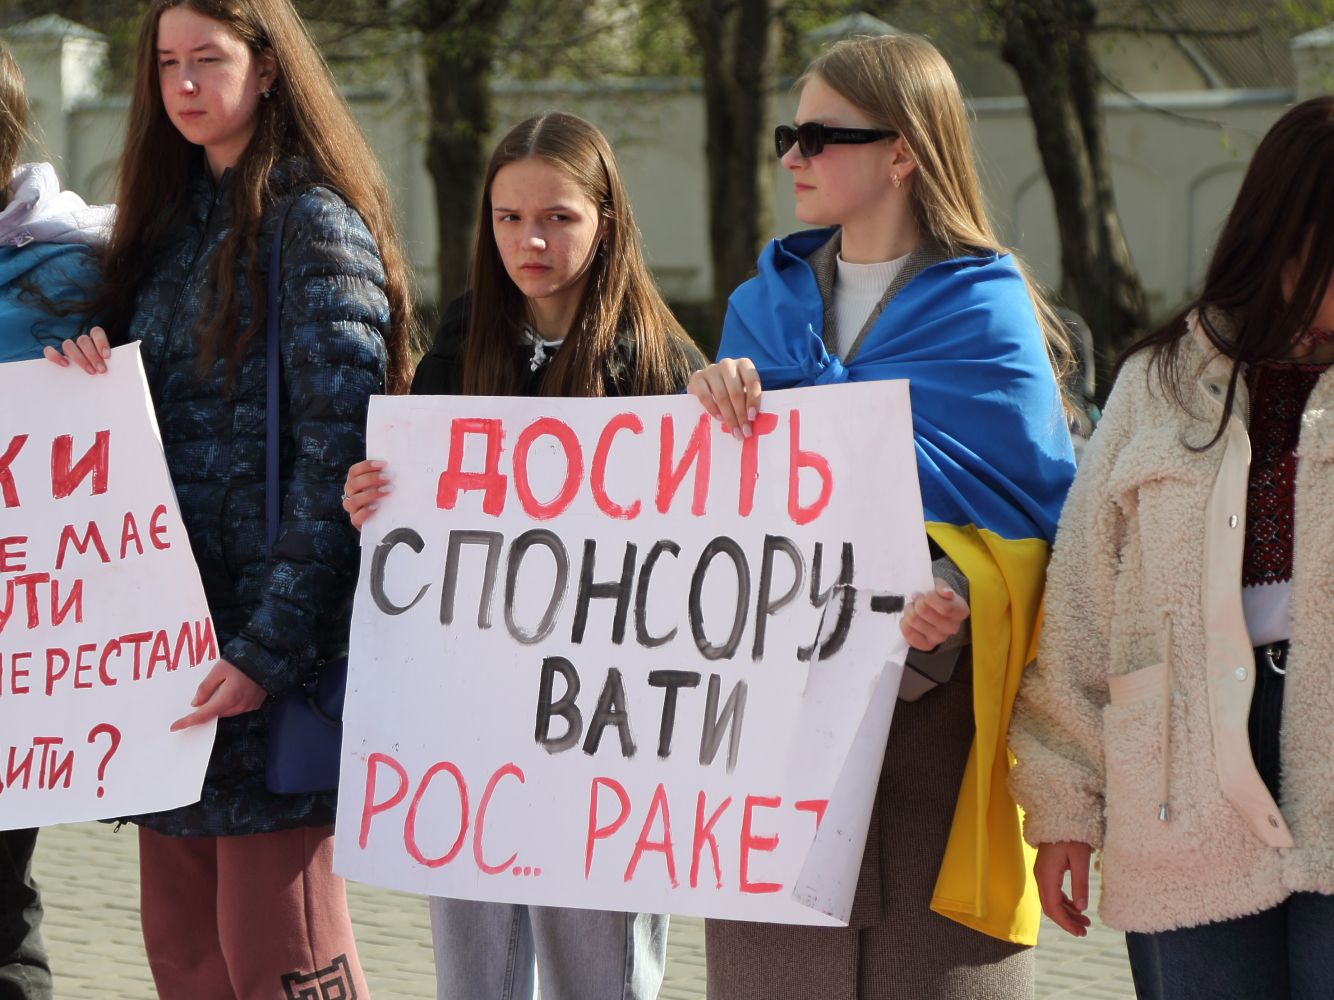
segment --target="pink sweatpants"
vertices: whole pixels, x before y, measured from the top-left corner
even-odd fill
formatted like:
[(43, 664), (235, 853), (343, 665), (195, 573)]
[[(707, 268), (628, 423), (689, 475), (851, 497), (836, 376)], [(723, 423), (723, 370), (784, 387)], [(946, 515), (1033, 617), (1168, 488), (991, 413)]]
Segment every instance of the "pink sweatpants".
[(245, 836), (211, 837), (173, 837), (140, 828), (141, 923), (149, 962), (160, 999), (172, 1000), (369, 1000), (370, 994), (356, 952), (343, 880), (332, 873), (333, 827), (316, 827)]

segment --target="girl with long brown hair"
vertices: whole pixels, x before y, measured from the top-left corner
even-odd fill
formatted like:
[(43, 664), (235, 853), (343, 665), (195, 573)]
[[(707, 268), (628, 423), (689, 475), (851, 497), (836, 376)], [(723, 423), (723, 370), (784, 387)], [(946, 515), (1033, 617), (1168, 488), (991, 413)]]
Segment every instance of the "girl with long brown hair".
[(792, 178), (798, 219), (822, 227), (773, 241), (760, 255), (757, 275), (732, 293), (717, 363), (692, 377), (691, 392), (737, 435), (747, 435), (762, 403), (760, 390), (881, 379), (909, 379), (917, 469), (936, 579), (935, 590), (909, 600), (900, 625), (911, 649), (883, 761), (849, 927), (836, 929), (711, 920), (707, 922), (709, 997), (726, 1000), (826, 997), (850, 1000), (1031, 996), (1038, 913), (1022, 842), (1018, 809), (1005, 791), (1007, 715), (1035, 633), (1049, 542), (1074, 465), (1054, 369), (1069, 353), (1065, 333), (1012, 254), (998, 243), (983, 206), (961, 92), (947, 63), (925, 38), (896, 35), (839, 42), (814, 61), (800, 80), (795, 122), (775, 129), (775, 150)]
[[(414, 391), (461, 391), (468, 394), (574, 396), (643, 395), (679, 392), (698, 355), (662, 298), (648, 270), (626, 192), (608, 141), (594, 126), (574, 115), (556, 112), (531, 118), (514, 127), (499, 143), (490, 160), (483, 183), (482, 213), (475, 239), (469, 294), (448, 310), (467, 309), (467, 324), (444, 323), (434, 346), (418, 369)], [(566, 209), (548, 212), (515, 210), (519, 201), (534, 203), (553, 185), (562, 197), (577, 189), (592, 209), (577, 218), (560, 197), (543, 207)], [(537, 348), (536, 339), (569, 344), (541, 365), (515, 364), (515, 354)], [(463, 351), (456, 357), (458, 382), (431, 388), (424, 383), (446, 374), (450, 349)], [(524, 224), (546, 215), (540, 235), (525, 231)], [(561, 230), (579, 229), (579, 239), (565, 243)], [(466, 308), (471, 303), (485, 303), (487, 308)]]
[[(645, 264), (630, 205), (609, 143), (596, 127), (572, 114), (548, 113), (520, 122), (498, 143), (485, 175), (469, 291), (447, 309), (434, 345), (417, 367), (412, 393), (599, 397), (680, 392), (703, 360), (665, 304)], [(543, 1000), (653, 1000), (664, 973), (667, 921), (665, 916), (437, 899), (431, 901), (439, 1000), (531, 1000), (539, 973)], [(347, 475), (345, 507), (359, 528), (390, 488), (383, 463), (368, 461), (353, 466)]]
[(1090, 857), (1101, 853), (1101, 920), (1123, 931), (1140, 1000), (1313, 1000), (1334, 995), (1334, 742), (1334, 570), (1334, 183), (1334, 96), (1306, 100), (1285, 113), (1260, 142), (1220, 235), (1200, 295), (1179, 315), (1128, 352), (1066, 504), (1051, 564), (1042, 644), (1020, 690), (1010, 735), (1018, 762), (1010, 780), (1025, 813), (1025, 835), (1038, 849), (1035, 873), (1043, 910), (1076, 937), (1086, 934)]
[[(165, 997), (296, 995), (303, 983), (362, 997), (369, 995), (356, 954), (342, 881), (331, 873), (334, 791), (276, 794), (265, 781), (271, 700), (306, 681), (346, 649), (358, 554), (357, 537), (339, 508), (343, 470), (364, 454), (364, 424), (369, 395), (403, 387), (412, 314), (406, 268), (383, 175), (290, 0), (155, 0), (142, 18), (118, 191), (119, 213), (106, 255), (104, 292), (94, 305), (106, 321), (65, 353), (86, 370), (106, 370), (109, 342), (139, 341), (180, 508), (205, 587), (222, 656), (205, 677), (190, 709), (172, 729), (218, 720), (216, 741), (198, 804), (140, 817), (141, 913), (147, 952), (159, 993)], [(279, 514), (272, 542), (266, 529), (266, 425), (277, 421)], [(276, 317), (280, 401), (274, 413), (265, 404), (268, 316)]]

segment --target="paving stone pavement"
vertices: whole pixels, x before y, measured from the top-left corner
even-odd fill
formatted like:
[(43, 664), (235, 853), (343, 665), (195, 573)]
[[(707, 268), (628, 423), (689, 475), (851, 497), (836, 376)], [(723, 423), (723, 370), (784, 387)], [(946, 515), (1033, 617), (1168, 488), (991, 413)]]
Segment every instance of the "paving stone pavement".
[[(154, 995), (138, 926), (138, 887), (135, 828), (126, 827), (116, 834), (105, 824), (88, 823), (49, 828), (41, 833), (34, 865), (47, 908), (44, 928), (56, 980), (56, 997), (67, 1000), (152, 1000)], [(350, 883), (349, 896), (361, 958), (374, 995), (381, 1000), (431, 1000), (435, 993), (426, 898)], [(1037, 952), (1037, 1000), (1132, 1000), (1133, 994), (1121, 935), (1096, 924), (1087, 938), (1078, 941), (1046, 923)], [(678, 917), (671, 923), (667, 977), (660, 1000), (700, 1000), (704, 997), (705, 965), (702, 920)], [(953, 1000), (983, 1000), (987, 998), (949, 998)]]

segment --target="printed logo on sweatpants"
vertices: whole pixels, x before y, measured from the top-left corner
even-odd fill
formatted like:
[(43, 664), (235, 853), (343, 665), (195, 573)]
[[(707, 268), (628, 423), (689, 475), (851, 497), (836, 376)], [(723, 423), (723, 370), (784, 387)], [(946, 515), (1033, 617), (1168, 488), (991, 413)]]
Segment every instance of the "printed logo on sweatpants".
[(291, 972), (282, 976), (285, 1000), (357, 1000), (358, 996), (346, 954), (336, 956), (330, 967), (311, 973)]

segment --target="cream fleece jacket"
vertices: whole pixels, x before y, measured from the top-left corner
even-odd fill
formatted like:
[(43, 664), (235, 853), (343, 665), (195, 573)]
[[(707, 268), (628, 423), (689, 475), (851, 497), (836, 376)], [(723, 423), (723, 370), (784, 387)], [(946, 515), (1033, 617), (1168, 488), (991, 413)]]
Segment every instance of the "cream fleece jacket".
[(1320, 378), (1306, 406), (1298, 448), (1291, 639), (1281, 742), (1282, 810), (1275, 803), (1255, 770), (1246, 733), (1255, 662), (1243, 618), (1240, 583), (1250, 451), (1244, 384), (1220, 441), (1200, 452), (1220, 422), (1231, 363), (1211, 346), (1193, 314), (1179, 357), (1185, 410), (1161, 386), (1144, 352), (1125, 364), (1081, 466), (1062, 515), (1048, 574), (1045, 618), (1037, 662), (1024, 674), (1009, 734), (1017, 760), (1009, 786), (1026, 813), (1025, 838), (1031, 843), (1080, 840), (1102, 851), (1101, 919), (1116, 929), (1151, 932), (1221, 920), (1269, 908), (1297, 890), (1334, 894), (1334, 486), (1334, 371)]

